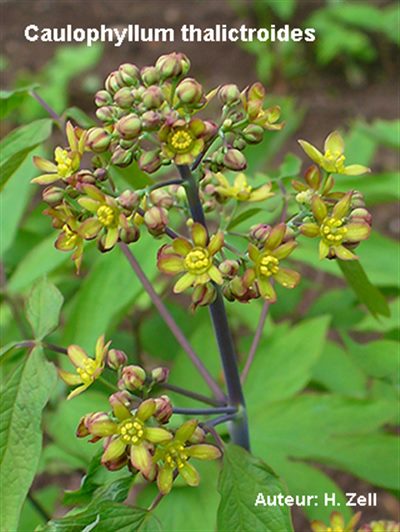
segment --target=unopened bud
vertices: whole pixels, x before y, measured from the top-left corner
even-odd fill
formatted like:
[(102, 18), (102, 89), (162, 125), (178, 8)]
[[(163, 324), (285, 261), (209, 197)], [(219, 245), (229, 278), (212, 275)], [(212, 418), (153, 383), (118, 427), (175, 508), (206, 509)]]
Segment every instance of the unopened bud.
[(124, 167), (128, 166), (132, 161), (133, 157), (132, 152), (119, 147), (115, 149), (111, 158), (111, 163), (117, 166)]
[(91, 435), (96, 436), (102, 436), (102, 430), (105, 425), (110, 425), (110, 419), (108, 415), (104, 412), (95, 412), (97, 413), (90, 414), (86, 417), (84, 422), (87, 429)]
[(110, 73), (105, 82), (105, 87), (107, 91), (111, 94), (115, 94), (118, 90), (124, 86), (125, 84), (120, 73), (118, 71), (114, 71)]
[(143, 82), (146, 87), (148, 87), (157, 83), (158, 83), (159, 79), (159, 75), (156, 68), (153, 66), (146, 66), (148, 67), (143, 67), (141, 70), (141, 77)]
[(240, 151), (244, 149), (246, 146), (246, 142), (244, 138), (240, 137), (236, 137), (233, 141), (233, 145), (232, 143), (233, 148), (234, 148)]
[(191, 105), (199, 103), (203, 96), (203, 89), (202, 85), (192, 78), (186, 78), (179, 83), (176, 89), (176, 95), (179, 100), (184, 104)]
[(119, 73), (124, 84), (130, 86), (137, 85), (140, 78), (140, 72), (139, 68), (135, 65), (128, 63), (126, 63), (119, 66)]
[(103, 168), (97, 168), (94, 172), (95, 179), (102, 182), (107, 180), (108, 178), (108, 173), (107, 169)]
[(165, 79), (178, 77), (182, 75), (186, 75), (190, 67), (190, 61), (183, 53), (173, 53), (161, 56), (157, 61), (155, 66), (157, 71), (159, 74), (161, 79), (165, 80)]
[(43, 190), (42, 195), (43, 200), (48, 204), (52, 206), (55, 206), (61, 203), (64, 197), (65, 191), (64, 189), (59, 187), (53, 186), (48, 186)]
[(252, 241), (256, 244), (259, 245), (265, 243), (265, 242), (271, 231), (271, 226), (267, 224), (257, 224), (250, 227), (249, 236), (251, 240)]
[(168, 223), (168, 214), (166, 210), (157, 206), (153, 206), (145, 212), (144, 217), (144, 221), (149, 231), (152, 235), (157, 236), (163, 234)]
[(109, 146), (111, 141), (111, 137), (110, 133), (106, 130), (102, 128), (96, 128), (92, 128), (88, 131), (86, 143), (90, 150), (96, 153), (101, 153), (107, 150)]
[(110, 368), (114, 370), (118, 370), (118, 369), (126, 364), (128, 360), (127, 356), (122, 350), (110, 349), (107, 355), (107, 364)]
[(120, 229), (120, 232), (119, 237), (121, 241), (127, 244), (133, 243), (139, 240), (140, 235), (140, 231), (138, 227), (135, 223), (130, 222), (125, 226)]
[(237, 85), (233, 84), (226, 84), (221, 87), (218, 92), (218, 96), (221, 101), (224, 105), (233, 105), (239, 103), (241, 100), (241, 96), (240, 91)]
[(202, 122), (205, 127), (205, 129), (202, 135), (205, 140), (212, 138), (217, 133), (218, 129), (218, 125), (213, 121), (209, 120), (206, 120)]
[(189, 438), (189, 442), (195, 444), (202, 443), (204, 442), (206, 438), (206, 434), (205, 430), (198, 426), (197, 426), (191, 437)]
[(109, 398), (109, 402), (112, 408), (115, 406), (121, 405), (129, 409), (129, 411), (132, 407), (132, 397), (128, 391), (126, 390), (122, 390), (112, 394)]
[(132, 211), (139, 203), (140, 197), (138, 193), (132, 190), (128, 189), (127, 189), (120, 194), (117, 199), (118, 203), (125, 209), (129, 211)]
[(225, 276), (230, 277), (234, 277), (239, 269), (239, 262), (235, 260), (227, 259), (220, 263), (219, 268), (220, 272)]
[(362, 222), (366, 223), (369, 225), (373, 224), (372, 223), (372, 215), (364, 208), (359, 207), (351, 211), (350, 216), (351, 221), (354, 222)]
[(262, 141), (264, 135), (264, 131), (262, 127), (254, 124), (250, 124), (243, 130), (242, 134), (245, 141), (250, 144), (256, 144)]
[(145, 112), (141, 115), (142, 125), (143, 129), (149, 131), (153, 131), (157, 129), (161, 126), (162, 121), (162, 117), (161, 116), (158, 112), (150, 110)]
[(115, 103), (121, 108), (124, 109), (129, 109), (132, 105), (134, 101), (134, 98), (129, 87), (123, 87), (116, 92), (113, 98)]
[(223, 161), (224, 164), (228, 169), (236, 171), (244, 170), (247, 166), (247, 162), (245, 157), (242, 152), (236, 149), (228, 149), (228, 151), (224, 154)]
[(137, 115), (133, 114), (128, 115), (123, 117), (116, 123), (116, 128), (121, 137), (129, 140), (137, 138), (141, 130), (141, 121)]
[(80, 418), (78, 425), (78, 426), (76, 430), (76, 436), (79, 438), (85, 437), (89, 435), (90, 433), (88, 429), (87, 430), (86, 422), (88, 418), (88, 417), (93, 414), (88, 414)]
[(193, 291), (191, 301), (192, 301), (191, 305), (192, 311), (196, 310), (200, 306), (207, 306), (211, 304), (215, 301), (217, 294), (215, 287), (210, 283), (205, 284), (196, 286)]
[(154, 383), (161, 384), (167, 381), (169, 374), (169, 369), (165, 367), (156, 367), (158, 368), (154, 368), (151, 372), (151, 378)]
[(173, 205), (174, 201), (173, 197), (167, 192), (167, 191), (159, 189), (155, 189), (157, 190), (153, 190), (150, 194), (150, 199), (153, 204), (153, 205), (167, 209), (171, 207)]
[(156, 405), (156, 409), (154, 415), (154, 417), (159, 423), (164, 424), (168, 423), (173, 413), (173, 409), (171, 401), (167, 395), (162, 395), (154, 399)]
[(366, 206), (365, 201), (363, 194), (359, 191), (354, 191), (351, 198), (351, 207), (354, 208), (359, 208), (359, 207), (363, 208)]
[(314, 190), (318, 190), (321, 182), (321, 173), (317, 165), (311, 165), (306, 171), (304, 175), (305, 180), (309, 186), (311, 188)]
[(95, 103), (97, 107), (107, 106), (111, 104), (112, 104), (112, 96), (105, 90), (99, 90), (95, 95)]
[(144, 106), (148, 109), (154, 109), (160, 107), (164, 99), (161, 88), (155, 85), (149, 87), (143, 92), (142, 97), (142, 101)]
[(142, 153), (138, 161), (138, 166), (139, 164), (140, 169), (148, 173), (152, 173), (158, 170), (161, 165), (161, 161), (160, 154), (159, 150), (153, 150), (149, 151), (146, 151)]
[(115, 118), (115, 113), (113, 107), (109, 106), (102, 106), (97, 109), (96, 113), (96, 117), (101, 121), (106, 124), (112, 124)]
[(145, 370), (141, 367), (136, 365), (130, 365), (126, 366), (122, 369), (121, 377), (118, 383), (118, 387), (121, 389), (125, 388), (130, 391), (142, 390), (146, 381), (146, 374)]

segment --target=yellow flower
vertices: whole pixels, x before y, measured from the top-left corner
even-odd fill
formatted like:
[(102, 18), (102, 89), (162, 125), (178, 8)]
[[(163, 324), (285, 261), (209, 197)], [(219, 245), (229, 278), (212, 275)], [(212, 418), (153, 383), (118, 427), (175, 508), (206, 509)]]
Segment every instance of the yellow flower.
[(361, 516), (361, 511), (353, 515), (350, 521), (346, 524), (342, 515), (338, 512), (332, 512), (330, 516), (330, 521), (328, 526), (321, 521), (316, 520), (311, 522), (311, 528), (312, 532), (354, 532), (356, 526)]
[(164, 246), (159, 251), (157, 264), (160, 271), (169, 274), (175, 274), (185, 272), (183, 276), (178, 280), (174, 287), (174, 292), (179, 293), (192, 286), (204, 285), (210, 281), (213, 281), (218, 284), (223, 284), (223, 277), (215, 264), (212, 257), (223, 247), (223, 233), (219, 232), (213, 236), (207, 245), (208, 239), (206, 229), (200, 224), (194, 223), (192, 227), (192, 236), (193, 244), (184, 238), (175, 238), (171, 245)]
[(101, 375), (105, 365), (105, 359), (111, 342), (104, 344), (104, 334), (98, 338), (95, 349), (95, 358), (88, 357), (87, 352), (77, 345), (73, 345), (69, 346), (67, 351), (69, 359), (76, 368), (76, 373), (72, 373), (59, 369), (58, 371), (60, 376), (65, 383), (71, 386), (80, 385), (76, 388), (68, 395), (67, 399), (71, 399), (83, 392)]
[(202, 151), (204, 147), (204, 138), (207, 132), (206, 124), (201, 119), (192, 119), (187, 123), (182, 119), (178, 119), (171, 125), (165, 124), (161, 129), (159, 133), (159, 138), (163, 144), (162, 149), (163, 155), (178, 165), (186, 165), (191, 164)]
[(78, 128), (74, 128), (69, 121), (66, 126), (66, 133), (69, 144), (68, 148), (56, 147), (54, 154), (55, 162), (49, 161), (41, 157), (33, 156), (34, 164), (42, 171), (47, 172), (35, 178), (30, 182), (43, 185), (52, 183), (61, 179), (64, 180), (70, 177), (79, 170), (81, 159), (85, 148), (86, 138), (86, 133)]
[(370, 169), (362, 165), (357, 164), (346, 166), (345, 167), (344, 142), (342, 137), (338, 131), (334, 131), (327, 136), (324, 146), (325, 153), (323, 154), (316, 148), (306, 141), (302, 140), (298, 141), (304, 151), (312, 160), (329, 173), (333, 173), (357, 176), (371, 171)]
[(239, 173), (236, 177), (232, 186), (226, 177), (221, 173), (217, 173), (215, 176), (220, 185), (216, 187), (216, 191), (223, 197), (228, 198), (233, 198), (238, 201), (253, 202), (262, 201), (275, 195), (271, 191), (271, 184), (266, 184), (254, 190), (248, 183), (245, 173)]

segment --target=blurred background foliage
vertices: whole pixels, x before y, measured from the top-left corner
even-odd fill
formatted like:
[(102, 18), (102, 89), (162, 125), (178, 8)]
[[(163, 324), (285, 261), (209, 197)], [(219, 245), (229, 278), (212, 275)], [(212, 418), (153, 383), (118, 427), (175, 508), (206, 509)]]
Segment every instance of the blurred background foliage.
[[(386, 295), (392, 315), (378, 319), (368, 314), (344, 281), (336, 262), (318, 260), (314, 242), (304, 239), (292, 259), (303, 274), (303, 283), (295, 290), (278, 294), (278, 302), (272, 306), (258, 353), (245, 388), (249, 410), (253, 452), (267, 461), (285, 479), (291, 494), (337, 492), (339, 501), (344, 502), (343, 491), (379, 491), (379, 508), (364, 509), (366, 518), (396, 518), (395, 496), (399, 489), (394, 472), (399, 391), (399, 257), (396, 239), (399, 234), (399, 130), (396, 71), (399, 38), (397, 2), (371, 2), (271, 0), (231, 1), (218, 3), (192, 2), (199, 25), (210, 26), (220, 22), (264, 27), (270, 24), (317, 28), (316, 43), (256, 43), (218, 46), (178, 43), (171, 45), (142, 44), (126, 48), (18, 44), (24, 47), (20, 56), (11, 32), (23, 28), (22, 4), (9, 5), (9, 33), (5, 32), (0, 65), (5, 87), (0, 93), (2, 103), (1, 180), (1, 345), (32, 337), (23, 309), (33, 287), (45, 276), (58, 287), (64, 298), (60, 326), (47, 340), (62, 346), (75, 342), (92, 351), (96, 338), (103, 333), (128, 354), (132, 363), (164, 363), (172, 368), (171, 382), (206, 392), (204, 386), (134, 277), (119, 249), (103, 256), (88, 245), (81, 277), (75, 275), (69, 255), (56, 251), (49, 221), (44, 215), (39, 189), (29, 183), (37, 173), (32, 162), (33, 153), (48, 156), (63, 137), (31, 94), (32, 89), (65, 118), (71, 118), (85, 128), (92, 123), (95, 109), (91, 95), (100, 87), (105, 74), (127, 60), (142, 65), (154, 61), (159, 54), (175, 49), (189, 54), (194, 72), (208, 85), (229, 82), (245, 85), (258, 78), (267, 85), (271, 102), (281, 105), (286, 126), (282, 132), (268, 134), (263, 144), (247, 150), (248, 172), (255, 182), (280, 177), (289, 189), (291, 180), (304, 167), (295, 141), (299, 136), (320, 145), (328, 132), (340, 126), (344, 133), (348, 160), (372, 167), (372, 174), (361, 177), (338, 176), (337, 187), (362, 191), (374, 217), (373, 235), (359, 247), (359, 257), (371, 281)], [(74, 438), (79, 415), (107, 407), (107, 390), (100, 384), (67, 404), (64, 386), (59, 382), (43, 417), (45, 442), (30, 500), (25, 503), (20, 524), (21, 530), (31, 530), (43, 521), (40, 508), (53, 515), (65, 512), (61, 503), (77, 502), (64, 489), (77, 489), (83, 471), (91, 464), (92, 490), (117, 477), (98, 468), (97, 448)], [(156, 511), (166, 530), (213, 530), (218, 499), (215, 471), (208, 465), (202, 472), (203, 482), (197, 491), (179, 486)], [(212, 372), (222, 379), (207, 312), (201, 308), (192, 319), (188, 315), (184, 298), (166, 299), (168, 307)], [(106, 5), (100, 15), (94, 2), (86, 2), (79, 25), (118, 20), (147, 24), (158, 3), (146, 3), (147, 8), (115, 2), (114, 19)], [(249, 305), (228, 304), (228, 311), (243, 364), (262, 308), (255, 302)], [(149, 278), (165, 298), (170, 292), (169, 282), (157, 274), (154, 257), (160, 242), (143, 237), (133, 248)], [(71, 21), (67, 0), (56, 7), (40, 0), (31, 3), (35, 14), (57, 26)], [(25, 355), (23, 350), (3, 350), (1, 361), (2, 381), (7, 382)], [(163, 13), (162, 24), (178, 27), (194, 14), (184, 12), (181, 3), (172, 1)], [(243, 223), (272, 222), (280, 207), (273, 201), (262, 211), (257, 210)], [(327, 519), (332, 508), (307, 507), (307, 519)], [(155, 495), (152, 488), (141, 491), (136, 499), (142, 507)], [(293, 517), (298, 530), (304, 530), (305, 518), (298, 510)], [(169, 512), (169, 504), (191, 512)], [(192, 402), (175, 397), (177, 404), (191, 406)], [(342, 505), (343, 515), (350, 517), (350, 509)], [(52, 352), (47, 357), (61, 363)], [(15, 464), (27, 457), (16, 456)], [(140, 180), (129, 184), (144, 186)]]

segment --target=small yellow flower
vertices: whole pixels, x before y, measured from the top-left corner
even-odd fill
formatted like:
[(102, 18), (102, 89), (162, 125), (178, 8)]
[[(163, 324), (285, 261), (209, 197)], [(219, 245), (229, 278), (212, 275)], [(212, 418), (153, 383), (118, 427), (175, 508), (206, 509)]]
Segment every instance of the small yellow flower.
[(52, 183), (59, 180), (64, 180), (70, 177), (78, 171), (83, 153), (85, 149), (86, 137), (86, 133), (78, 128), (74, 128), (69, 121), (66, 126), (66, 133), (69, 144), (68, 148), (56, 147), (54, 154), (55, 162), (49, 161), (41, 157), (34, 156), (34, 164), (42, 171), (47, 172), (35, 178), (30, 182), (43, 185)]
[(214, 175), (220, 185), (216, 187), (216, 191), (223, 197), (236, 199), (237, 201), (252, 202), (262, 201), (275, 195), (271, 191), (271, 184), (266, 184), (254, 190), (248, 183), (245, 173), (239, 173), (236, 177), (232, 186), (226, 177), (221, 172)]
[(330, 516), (330, 521), (328, 526), (321, 521), (316, 520), (311, 522), (311, 528), (312, 532), (354, 532), (356, 526), (361, 516), (361, 512), (354, 514), (350, 521), (346, 524), (342, 515), (338, 512), (332, 512)]
[(204, 285), (210, 281), (213, 281), (218, 284), (223, 284), (223, 277), (215, 264), (212, 257), (223, 247), (223, 233), (219, 232), (213, 236), (207, 245), (208, 236), (205, 229), (201, 224), (195, 223), (192, 226), (192, 234), (193, 244), (184, 238), (175, 238), (171, 245), (163, 246), (159, 251), (157, 264), (160, 271), (169, 274), (175, 274), (185, 272), (183, 276), (178, 280), (174, 287), (174, 292), (179, 293), (192, 286)]
[(95, 349), (95, 358), (88, 357), (87, 352), (77, 345), (70, 345), (67, 350), (69, 359), (76, 368), (76, 373), (72, 373), (59, 369), (58, 371), (60, 376), (65, 383), (71, 386), (80, 385), (76, 388), (68, 395), (67, 399), (71, 399), (83, 392), (101, 375), (105, 365), (105, 361), (109, 346), (111, 342), (104, 344), (104, 335), (101, 335), (97, 341)]
[(370, 169), (362, 165), (357, 164), (346, 166), (345, 167), (344, 142), (342, 137), (338, 131), (334, 131), (327, 136), (324, 146), (325, 153), (323, 154), (316, 148), (308, 142), (303, 140), (298, 141), (305, 153), (317, 164), (327, 172), (341, 174), (357, 176), (371, 171)]
[(192, 119), (187, 123), (182, 119), (178, 119), (171, 125), (165, 124), (161, 129), (159, 133), (159, 138), (162, 143), (162, 149), (163, 155), (178, 165), (186, 165), (191, 164), (202, 151), (204, 147), (204, 138), (207, 132), (206, 124), (201, 119)]

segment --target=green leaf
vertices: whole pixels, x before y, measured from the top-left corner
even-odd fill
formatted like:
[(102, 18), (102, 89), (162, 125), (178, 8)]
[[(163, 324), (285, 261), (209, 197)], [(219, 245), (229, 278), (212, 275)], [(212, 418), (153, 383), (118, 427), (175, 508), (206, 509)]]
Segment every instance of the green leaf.
[(282, 1), (270, 0), (264, 0), (264, 4), (268, 5), (275, 14), (283, 20), (285, 21), (289, 20), (292, 16), (296, 8), (296, 0), (286, 0)]
[(48, 400), (52, 389), (56, 381), (56, 373), (53, 365), (47, 362), (43, 356), (42, 348), (37, 347), (23, 360), (6, 383), (2, 392), (2, 409), (0, 436), (0, 484), (3, 488), (1, 500), (2, 527), (6, 530), (17, 530), (19, 517), (23, 503), (34, 477), (39, 461), (42, 443), (41, 426), (42, 411)]
[(300, 172), (302, 163), (301, 159), (293, 154), (289, 153), (285, 157), (283, 162), (279, 168), (278, 178), (282, 179), (291, 177), (292, 178), (298, 176), (299, 172)]
[(382, 318), (379, 322), (371, 316), (367, 316), (358, 324), (354, 328), (355, 330), (360, 331), (375, 331), (385, 333), (395, 330), (399, 328), (400, 316), (400, 298), (396, 298), (395, 300), (391, 301), (389, 305), (390, 313), (390, 317), (386, 318)]
[(159, 525), (151, 513), (144, 509), (139, 508), (135, 508), (114, 502), (105, 501), (92, 506), (91, 504), (86, 510), (55, 520), (51, 521), (46, 525), (37, 529), (37, 531), (46, 532), (79, 532), (84, 530), (87, 532), (94, 530), (97, 532), (109, 532), (113, 530), (120, 532), (138, 532), (151, 529), (147, 528), (151, 523), (152, 530), (161, 530)]
[(91, 460), (89, 464), (85, 475), (82, 480), (78, 490), (68, 490), (64, 492), (63, 503), (68, 506), (83, 504), (90, 502), (94, 492), (98, 489), (100, 485), (96, 480), (96, 475), (103, 467), (101, 463), (101, 457), (103, 453), (103, 449), (101, 449)]
[(229, 445), (225, 448), (222, 471), (219, 482), (219, 491), (221, 495), (221, 501), (218, 509), (217, 520), (217, 527), (219, 531), (240, 532), (252, 532), (257, 531), (280, 532), (293, 530), (288, 506), (271, 506), (255, 505), (261, 493), (264, 498), (276, 496), (287, 493), (282, 483), (272, 470), (261, 460), (253, 456), (242, 448), (235, 445)]
[(63, 297), (58, 288), (47, 280), (47, 278), (43, 278), (39, 283), (35, 284), (31, 292), (27, 301), (26, 308), (27, 318), (30, 323), (36, 339), (41, 340), (57, 328), (59, 321), (60, 313), (63, 302)]
[(83, 111), (79, 108), (74, 106), (75, 107), (70, 107), (63, 113), (63, 117), (67, 119), (71, 119), (75, 122), (80, 126), (87, 129), (92, 127), (96, 125), (95, 121)]
[(15, 171), (22, 163), (30, 151), (31, 151), (49, 137), (52, 129), (52, 120), (48, 119), (41, 119), (33, 122), (29, 124), (18, 128), (10, 132), (0, 143), (1, 162), (0, 163), (0, 189), (2, 188)]
[(387, 302), (383, 295), (369, 280), (362, 266), (358, 260), (348, 261), (336, 260), (347, 281), (358, 297), (361, 303), (363, 303), (371, 313), (373, 316), (382, 315), (386, 317), (390, 316), (390, 311)]
[(124, 168), (120, 168), (115, 166), (110, 166), (109, 171), (110, 175), (115, 182), (120, 183), (122, 187), (124, 183), (136, 189), (140, 189), (152, 184), (153, 180), (144, 172), (140, 169), (136, 161), (133, 161), (130, 165)]
[(27, 86), (22, 87), (12, 90), (0, 90), (0, 120), (2, 120), (8, 116), (14, 109), (21, 105), (22, 101), (28, 96), (31, 90), (33, 90), (39, 86), (38, 84), (32, 84)]
[(231, 220), (227, 227), (227, 230), (231, 230), (235, 227), (241, 223), (245, 221), (262, 211), (262, 209), (260, 208), (251, 208), (247, 210), (246, 210)]

